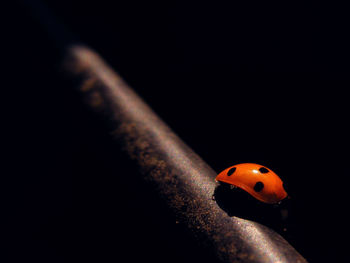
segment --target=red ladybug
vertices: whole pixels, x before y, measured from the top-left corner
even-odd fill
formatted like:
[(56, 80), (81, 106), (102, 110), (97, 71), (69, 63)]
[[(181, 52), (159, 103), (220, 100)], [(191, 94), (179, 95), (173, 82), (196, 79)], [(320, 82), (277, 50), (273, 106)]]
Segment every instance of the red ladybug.
[(240, 188), (244, 190), (260, 201), (271, 204), (278, 203), (282, 200), (288, 196), (284, 189), (282, 180), (275, 173), (269, 169), (261, 165), (252, 163), (242, 163), (230, 167), (221, 172), (216, 178), (217, 181), (229, 184)]

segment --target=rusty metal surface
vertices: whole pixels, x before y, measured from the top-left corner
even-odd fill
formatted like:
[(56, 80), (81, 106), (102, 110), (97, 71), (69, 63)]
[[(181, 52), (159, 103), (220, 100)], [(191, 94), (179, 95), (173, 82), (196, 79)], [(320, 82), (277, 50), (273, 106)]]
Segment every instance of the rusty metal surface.
[(174, 134), (170, 129), (110, 67), (91, 49), (82, 45), (75, 45), (67, 48), (67, 56), (64, 62), (65, 70), (74, 78), (80, 80), (79, 87), (85, 102), (111, 126), (111, 136), (121, 144), (128, 155), (137, 162), (142, 172), (144, 179), (150, 182), (165, 200), (176, 216), (178, 221), (187, 226), (194, 235), (198, 236), (198, 240), (214, 251), (222, 262), (307, 262), (304, 258), (286, 241), (278, 234), (263, 225), (236, 217), (229, 217), (216, 203), (212, 197), (217, 186), (214, 180), (216, 173), (197, 155)]

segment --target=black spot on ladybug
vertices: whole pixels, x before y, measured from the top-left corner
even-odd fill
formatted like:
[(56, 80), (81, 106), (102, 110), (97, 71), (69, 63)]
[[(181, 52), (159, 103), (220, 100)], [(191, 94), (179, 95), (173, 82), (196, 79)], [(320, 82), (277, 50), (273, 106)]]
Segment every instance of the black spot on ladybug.
[(259, 182), (256, 183), (254, 187), (254, 189), (256, 192), (260, 192), (264, 187), (264, 184), (263, 183), (259, 181)]
[(262, 173), (268, 173), (269, 171), (267, 168), (263, 167), (262, 167), (258, 170)]
[(235, 172), (236, 168), (237, 167), (235, 167), (231, 168), (227, 173), (227, 176), (230, 176)]

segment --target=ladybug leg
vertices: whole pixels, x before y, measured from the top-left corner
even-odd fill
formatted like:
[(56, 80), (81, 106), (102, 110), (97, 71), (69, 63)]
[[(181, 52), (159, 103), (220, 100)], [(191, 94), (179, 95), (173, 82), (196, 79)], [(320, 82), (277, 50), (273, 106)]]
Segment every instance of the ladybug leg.
[(275, 204), (273, 204), (273, 208), (276, 209), (280, 208), (280, 202), (279, 202)]
[(230, 189), (232, 190), (238, 188), (234, 185), (230, 185)]

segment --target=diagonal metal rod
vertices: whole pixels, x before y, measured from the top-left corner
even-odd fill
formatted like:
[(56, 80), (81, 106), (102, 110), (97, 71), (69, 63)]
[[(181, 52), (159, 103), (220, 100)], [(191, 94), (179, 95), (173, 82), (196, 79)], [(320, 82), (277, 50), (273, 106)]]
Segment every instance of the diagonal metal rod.
[(72, 35), (66, 34), (63, 26), (55, 20), (48, 10), (38, 1), (25, 1), (34, 15), (39, 19), (53, 39), (65, 55), (62, 64), (64, 68), (78, 84), (82, 97), (90, 108), (97, 112), (109, 125), (113, 139), (121, 143), (128, 156), (137, 161), (145, 180), (151, 181), (154, 187), (166, 201), (179, 222), (183, 223), (205, 246), (214, 251), (222, 262), (289, 263), (301, 263), (306, 261), (292, 246), (279, 235), (263, 225), (236, 217), (230, 217), (220, 208), (212, 198), (216, 187), (215, 179), (216, 173), (176, 135), (170, 129), (121, 78), (118, 74), (109, 67), (97, 53), (82, 44), (74, 44)]
[(90, 107), (108, 121), (114, 139), (121, 142), (126, 152), (132, 159), (136, 160), (146, 180), (151, 181), (157, 190), (167, 202), (179, 221), (187, 225), (194, 235), (199, 235), (205, 244), (215, 251), (222, 262), (306, 262), (302, 256), (278, 234), (266, 227), (254, 222), (235, 217), (229, 217), (216, 203), (212, 198), (216, 185), (214, 179), (216, 174), (208, 165), (173, 133), (170, 129), (114, 71), (107, 65), (99, 55), (86, 46), (80, 45), (73, 45), (67, 49), (67, 57), (65, 61), (65, 68), (73, 77), (81, 81), (79, 86), (82, 96)]

